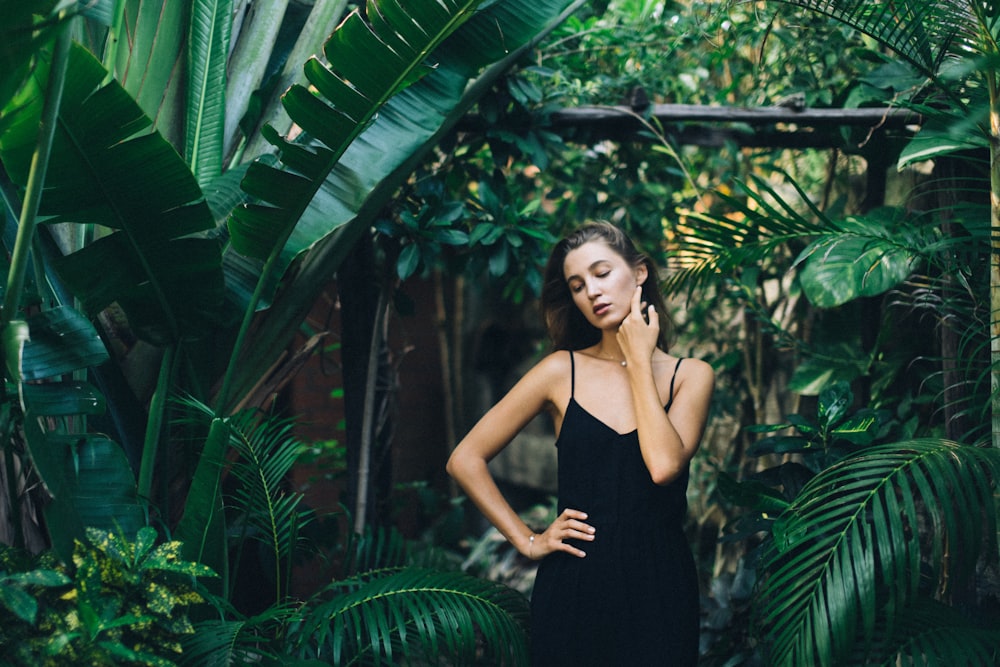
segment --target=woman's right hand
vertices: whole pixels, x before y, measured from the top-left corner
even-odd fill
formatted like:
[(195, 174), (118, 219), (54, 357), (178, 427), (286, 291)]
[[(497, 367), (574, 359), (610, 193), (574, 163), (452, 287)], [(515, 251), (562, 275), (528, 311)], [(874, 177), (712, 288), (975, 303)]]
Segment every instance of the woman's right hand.
[(543, 533), (534, 535), (534, 540), (530, 541), (525, 555), (534, 560), (539, 560), (556, 551), (563, 551), (578, 557), (583, 557), (587, 554), (582, 550), (564, 542), (568, 539), (590, 541), (595, 539), (595, 528), (585, 522), (588, 516), (584, 511), (566, 508), (557, 518)]

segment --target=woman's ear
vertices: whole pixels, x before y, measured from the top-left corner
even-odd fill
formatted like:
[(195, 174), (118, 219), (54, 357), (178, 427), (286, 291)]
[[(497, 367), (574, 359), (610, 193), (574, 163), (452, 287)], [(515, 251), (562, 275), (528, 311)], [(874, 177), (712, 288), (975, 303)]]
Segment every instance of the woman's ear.
[(639, 265), (636, 269), (636, 281), (637, 285), (643, 285), (648, 277), (648, 271), (647, 267), (644, 263)]

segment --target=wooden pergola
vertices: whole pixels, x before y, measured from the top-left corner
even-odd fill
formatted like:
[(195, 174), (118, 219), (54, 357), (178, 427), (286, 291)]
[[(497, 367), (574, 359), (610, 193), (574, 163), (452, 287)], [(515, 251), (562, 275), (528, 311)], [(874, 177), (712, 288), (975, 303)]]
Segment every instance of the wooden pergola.
[(844, 127), (868, 128), (870, 136), (889, 133), (910, 135), (921, 122), (920, 116), (905, 109), (893, 108), (815, 109), (798, 106), (732, 107), (679, 104), (657, 104), (641, 108), (622, 106), (592, 106), (558, 110), (548, 117), (552, 129), (568, 136), (577, 133), (593, 138), (619, 139), (634, 138), (648, 123), (655, 122), (672, 142), (679, 144), (720, 146), (732, 141), (741, 146), (781, 148), (846, 148), (840, 129)]

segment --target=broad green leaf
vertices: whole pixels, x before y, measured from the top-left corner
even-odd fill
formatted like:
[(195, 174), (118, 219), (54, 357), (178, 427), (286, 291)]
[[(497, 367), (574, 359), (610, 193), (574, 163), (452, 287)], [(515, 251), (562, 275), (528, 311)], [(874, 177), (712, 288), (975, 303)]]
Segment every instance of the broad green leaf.
[(918, 258), (891, 235), (891, 230), (899, 227), (895, 221), (872, 217), (867, 219), (856, 218), (842, 222), (842, 231), (825, 234), (808, 246), (795, 262), (804, 264), (799, 277), (803, 290), (810, 302), (821, 308), (831, 308), (861, 297), (880, 295), (894, 287), (907, 278), (914, 269)]
[(30, 594), (20, 588), (7, 583), (8, 577), (0, 577), (0, 605), (22, 620), (33, 625), (36, 620), (38, 605), (37, 600)]
[[(150, 123), (117, 82), (104, 82), (106, 72), (92, 56), (77, 46), (71, 54), (51, 164), (59, 166), (48, 171), (40, 212), (54, 222), (94, 223), (116, 231), (52, 264), (91, 314), (117, 301), (140, 336), (157, 343), (203, 333), (218, 316), (223, 294), (221, 253), (216, 241), (191, 236), (214, 227), (214, 222), (191, 172), (173, 149), (157, 134), (136, 134)], [(35, 139), (29, 126), (20, 123), (4, 136), (1, 157), (16, 181), (23, 184)]]
[(973, 113), (963, 110), (956, 110), (950, 113), (940, 112), (927, 119), (916, 134), (902, 150), (897, 162), (897, 167), (901, 170), (906, 166), (964, 151), (982, 150), (989, 148), (989, 139), (978, 124), (981, 116), (985, 116), (986, 109), (982, 109), (982, 114)]
[(747, 507), (758, 512), (778, 516), (789, 504), (788, 500), (778, 491), (756, 480), (738, 481), (729, 474), (721, 473), (718, 480), (720, 493), (730, 502), (743, 507)]
[[(217, 66), (215, 62), (206, 62), (206, 50), (194, 51), (188, 59), (189, 39), (204, 40), (204, 34), (187, 35), (189, 25), (194, 32), (194, 6), (192, 2), (147, 1), (123, 0), (125, 4), (125, 13), (114, 70), (123, 87), (152, 121), (154, 129), (179, 151), (184, 148), (185, 86), (191, 81), (183, 76), (188, 66), (192, 67), (191, 77), (202, 67), (213, 68)], [(200, 29), (206, 19), (206, 12), (198, 15)], [(194, 41), (191, 46), (204, 48), (204, 41)]]
[(0, 16), (4, 17), (0, 25), (0, 136), (25, 104), (25, 98), (15, 94), (28, 83), (34, 67), (33, 59), (40, 53), (45, 51), (49, 43), (54, 39), (55, 31), (64, 28), (56, 18), (57, 0), (46, 0), (26, 3), (22, 0), (0, 0)]
[(204, 187), (222, 173), (222, 164), (225, 118), (225, 82), (232, 24), (233, 0), (195, 0), (191, 6), (188, 68), (188, 91), (186, 108), (185, 157), (200, 185)]
[(36, 415), (27, 412), (24, 420), (26, 439), (31, 457), (39, 475), (52, 496), (52, 501), (44, 510), (54, 549), (67, 563), (72, 555), (74, 541), (83, 538), (87, 526), (119, 531), (133, 536), (145, 522), (145, 514), (137, 496), (135, 478), (120, 445), (99, 434), (63, 435), (42, 432)]
[[(300, 321), (311, 306), (320, 285), (332, 275), (362, 233), (369, 228), (385, 204), (417, 164), (505, 70), (519, 60), (529, 41), (563, 21), (583, 0), (505, 0), (478, 13), (453, 34), (433, 55), (434, 70), (396, 95), (380, 108), (376, 120), (350, 145), (313, 198), (284, 247), (274, 280), (283, 275), (288, 282), (280, 292), (281, 301), (272, 305), (248, 345), (256, 350), (281, 349), (286, 343), (287, 321)], [(308, 149), (279, 142), (284, 158), (295, 153), (303, 164), (296, 172), (316, 174), (326, 160), (325, 148), (315, 145)], [(270, 362), (258, 355), (240, 364), (240, 376), (234, 384), (244, 388), (258, 373), (253, 364)], [(380, 10), (406, 16), (404, 9), (393, 3), (375, 4)], [(262, 252), (267, 244), (254, 240), (253, 246)], [(277, 283), (271, 283), (265, 293), (270, 294)], [(397, 17), (394, 26), (405, 22)]]
[(28, 319), (29, 337), (24, 346), (22, 366), (23, 379), (27, 381), (56, 377), (103, 363), (108, 360), (108, 352), (91, 322), (76, 310), (63, 306), (38, 312)]
[(92, 384), (79, 381), (64, 381), (62, 382), (49, 382), (37, 384), (24, 384), (23, 391), (25, 408), (34, 414), (46, 416), (99, 415), (106, 412), (106, 399)]
[(230, 437), (228, 424), (223, 419), (213, 419), (204, 446), (191, 482), (189, 494), (184, 506), (184, 513), (175, 531), (175, 537), (183, 543), (183, 554), (186, 560), (200, 563), (210, 568), (222, 577), (221, 585), (223, 591), (228, 591), (228, 558), (225, 522), (221, 485), (223, 468)]
[(824, 388), (819, 395), (819, 404), (818, 415), (821, 424), (828, 427), (833, 426), (843, 418), (853, 403), (853, 394), (849, 383), (841, 381), (832, 384)]

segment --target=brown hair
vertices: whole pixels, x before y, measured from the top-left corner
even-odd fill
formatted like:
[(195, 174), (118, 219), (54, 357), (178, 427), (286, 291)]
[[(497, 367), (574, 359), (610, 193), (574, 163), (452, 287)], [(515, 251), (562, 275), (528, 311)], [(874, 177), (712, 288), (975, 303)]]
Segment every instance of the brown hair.
[(607, 222), (598, 221), (584, 224), (556, 244), (551, 253), (545, 268), (541, 299), (541, 310), (550, 339), (555, 349), (579, 350), (600, 342), (601, 331), (588, 322), (573, 300), (564, 273), (564, 262), (569, 252), (591, 241), (601, 241), (618, 254), (634, 269), (646, 265), (648, 276), (642, 287), (642, 300), (649, 306), (653, 306), (660, 321), (659, 348), (668, 350), (671, 325), (663, 298), (660, 292), (657, 267), (649, 256), (638, 251), (632, 241), (622, 230)]

